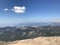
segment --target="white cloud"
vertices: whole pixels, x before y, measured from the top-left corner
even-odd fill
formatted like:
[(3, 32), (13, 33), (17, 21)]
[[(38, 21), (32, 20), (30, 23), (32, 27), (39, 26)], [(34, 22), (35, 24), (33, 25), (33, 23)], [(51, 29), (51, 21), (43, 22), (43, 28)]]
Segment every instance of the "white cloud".
[(8, 8), (5, 8), (4, 11), (8, 11)]
[(25, 6), (19, 7), (21, 6), (14, 6), (12, 10), (13, 11), (16, 13), (25, 13), (26, 7)]

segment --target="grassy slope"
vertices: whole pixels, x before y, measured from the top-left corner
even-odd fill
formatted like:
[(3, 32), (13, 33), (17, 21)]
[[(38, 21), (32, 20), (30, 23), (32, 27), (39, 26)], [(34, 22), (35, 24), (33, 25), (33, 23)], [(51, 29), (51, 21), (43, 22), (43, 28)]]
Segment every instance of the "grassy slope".
[[(7, 44), (10, 45), (60, 45), (60, 37), (37, 37), (39, 38), (29, 39), (23, 40), (19, 41), (21, 40), (10, 42), (5, 43), (4, 45), (6, 44), (7, 45)], [(1, 44), (0, 43), (0, 45), (1, 45)], [(3, 44), (2, 43), (2, 45), (3, 45)]]

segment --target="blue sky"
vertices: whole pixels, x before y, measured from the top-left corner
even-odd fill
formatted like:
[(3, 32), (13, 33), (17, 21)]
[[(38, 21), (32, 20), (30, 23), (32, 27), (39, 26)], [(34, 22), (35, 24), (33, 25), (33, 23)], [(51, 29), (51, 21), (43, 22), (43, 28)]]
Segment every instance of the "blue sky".
[(41, 22), (54, 21), (60, 21), (59, 18), (60, 20), (60, 0), (0, 0), (0, 26), (3, 25), (3, 26), (6, 25), (12, 25), (20, 23), (34, 22)]

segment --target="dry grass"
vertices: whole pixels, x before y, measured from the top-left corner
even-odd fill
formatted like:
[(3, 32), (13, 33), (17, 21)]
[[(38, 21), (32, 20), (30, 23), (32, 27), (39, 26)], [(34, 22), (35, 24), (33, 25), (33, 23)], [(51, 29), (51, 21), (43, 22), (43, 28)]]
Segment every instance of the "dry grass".
[[(4, 45), (60, 45), (60, 37), (39, 37), (37, 38), (24, 40), (19, 41), (21, 40), (10, 42), (5, 43)], [(0, 43), (0, 45), (1, 45), (1, 44)]]

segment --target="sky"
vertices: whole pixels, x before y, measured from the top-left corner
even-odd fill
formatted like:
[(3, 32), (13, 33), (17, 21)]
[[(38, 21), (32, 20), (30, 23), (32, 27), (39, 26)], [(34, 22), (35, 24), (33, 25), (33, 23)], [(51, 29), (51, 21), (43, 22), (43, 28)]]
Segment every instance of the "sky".
[(51, 21), (49, 22), (57, 21), (55, 22), (60, 22), (60, 0), (0, 0), (0, 26), (5, 26), (17, 24), (22, 23), (36, 22), (48, 22)]

